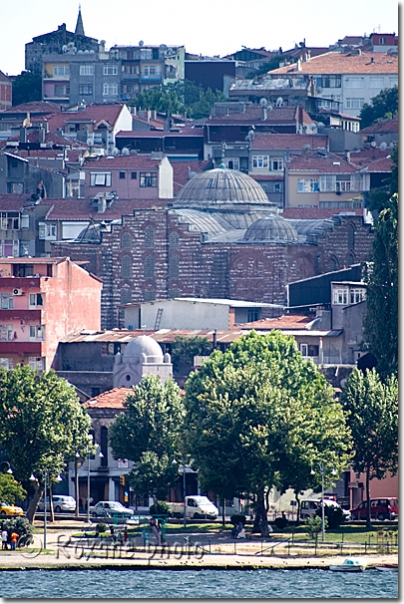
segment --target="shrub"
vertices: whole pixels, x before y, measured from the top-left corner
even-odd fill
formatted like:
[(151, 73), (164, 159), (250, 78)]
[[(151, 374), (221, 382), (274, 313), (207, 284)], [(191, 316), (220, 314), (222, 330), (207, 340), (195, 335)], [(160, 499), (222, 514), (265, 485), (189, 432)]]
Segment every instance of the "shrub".
[(20, 517), (16, 518), (10, 518), (2, 521), (1, 524), (9, 533), (14, 532), (18, 533), (19, 537), (18, 545), (23, 546), (28, 545), (33, 542), (33, 527), (25, 517)]
[(167, 502), (163, 501), (156, 501), (158, 502), (152, 504), (150, 507), (149, 511), (151, 515), (165, 515), (169, 516), (171, 512), (171, 510), (170, 506)]
[[(307, 528), (311, 539), (313, 539), (317, 533), (318, 534), (321, 530), (322, 526), (322, 521), (321, 517), (320, 517), (316, 515), (309, 517), (307, 520)], [(327, 518), (325, 518), (325, 528), (327, 528)]]
[[(337, 528), (343, 523), (344, 519), (342, 508), (338, 506), (333, 506), (325, 505), (325, 518), (328, 522), (327, 521), (328, 528), (333, 529)], [(316, 510), (316, 515), (321, 518), (321, 507)]]
[(286, 517), (284, 516), (280, 516), (282, 517), (277, 517), (274, 522), (276, 527), (280, 529), (284, 529), (288, 524), (288, 521)]
[(106, 524), (102, 522), (98, 522), (96, 526), (96, 531), (99, 535), (99, 533), (103, 533), (107, 531), (107, 524)]
[(236, 526), (241, 522), (243, 526), (246, 524), (246, 516), (243, 514), (233, 514), (230, 519), (232, 524), (235, 526)]

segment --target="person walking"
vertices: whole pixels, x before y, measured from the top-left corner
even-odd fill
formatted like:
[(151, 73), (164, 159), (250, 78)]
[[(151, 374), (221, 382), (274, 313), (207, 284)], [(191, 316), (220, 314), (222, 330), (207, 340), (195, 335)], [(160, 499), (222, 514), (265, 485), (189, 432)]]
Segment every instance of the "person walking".
[(11, 550), (15, 551), (16, 549), (17, 543), (19, 538), (19, 534), (15, 532), (12, 532), (11, 535)]
[(8, 532), (3, 525), (1, 534), (2, 544), (2, 549), (4, 550), (8, 550), (7, 541), (8, 543)]

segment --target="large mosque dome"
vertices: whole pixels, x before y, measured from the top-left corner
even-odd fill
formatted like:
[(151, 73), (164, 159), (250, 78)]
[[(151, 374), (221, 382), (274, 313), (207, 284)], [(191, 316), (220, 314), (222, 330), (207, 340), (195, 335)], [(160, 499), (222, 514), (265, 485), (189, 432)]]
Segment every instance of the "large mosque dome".
[(259, 219), (249, 226), (244, 235), (243, 241), (254, 242), (275, 242), (284, 243), (297, 242), (299, 237), (297, 232), (290, 222), (277, 214), (273, 214)]
[(269, 201), (263, 188), (251, 177), (239, 171), (225, 168), (218, 168), (197, 174), (188, 181), (181, 190), (173, 205), (176, 207), (200, 209), (222, 209), (238, 205), (265, 205), (269, 208), (274, 205)]

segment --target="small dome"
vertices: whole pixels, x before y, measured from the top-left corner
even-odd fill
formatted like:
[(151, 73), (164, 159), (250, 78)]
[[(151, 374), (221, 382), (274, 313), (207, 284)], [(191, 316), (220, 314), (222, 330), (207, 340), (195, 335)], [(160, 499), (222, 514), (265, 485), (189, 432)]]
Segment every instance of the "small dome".
[(173, 205), (176, 207), (202, 209), (217, 209), (221, 206), (225, 205), (230, 207), (234, 204), (258, 204), (273, 205), (269, 200), (263, 188), (251, 177), (239, 171), (230, 169), (218, 168), (200, 173), (196, 175), (187, 182), (181, 190)]
[(298, 240), (298, 236), (297, 232), (290, 222), (277, 214), (273, 214), (257, 220), (246, 230), (243, 241), (259, 242), (263, 241), (272, 242), (295, 242)]
[(98, 224), (93, 224), (84, 228), (79, 234), (76, 238), (75, 241), (82, 243), (101, 243), (101, 232), (100, 234), (101, 226)]
[(136, 358), (141, 360), (144, 354), (149, 364), (150, 362), (163, 363), (163, 351), (159, 344), (151, 337), (143, 335), (136, 338), (127, 344), (123, 356), (123, 362), (127, 362), (129, 358)]

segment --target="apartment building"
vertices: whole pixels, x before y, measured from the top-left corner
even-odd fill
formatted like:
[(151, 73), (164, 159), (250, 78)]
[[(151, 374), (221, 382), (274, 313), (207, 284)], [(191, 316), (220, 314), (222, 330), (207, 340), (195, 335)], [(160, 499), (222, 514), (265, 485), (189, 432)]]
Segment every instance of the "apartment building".
[(0, 258), (0, 366), (10, 369), (20, 364), (28, 364), (37, 371), (48, 370), (52, 367), (59, 340), (72, 331), (85, 328), (100, 329), (100, 300), (102, 283), (99, 278), (86, 272), (80, 265), (65, 258)]

